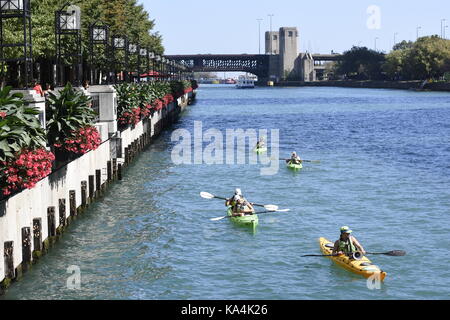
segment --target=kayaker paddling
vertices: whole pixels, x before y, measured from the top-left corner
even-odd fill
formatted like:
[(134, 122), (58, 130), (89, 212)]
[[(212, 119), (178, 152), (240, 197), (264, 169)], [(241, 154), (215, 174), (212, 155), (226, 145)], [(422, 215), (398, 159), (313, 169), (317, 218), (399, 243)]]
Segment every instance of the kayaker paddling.
[(290, 159), (289, 159), (285, 161), (289, 164), (301, 164), (302, 162), (301, 158), (297, 155), (295, 151), (292, 154)]
[(233, 216), (241, 216), (250, 215), (254, 213), (254, 209), (251, 203), (249, 203), (246, 199), (242, 198), (240, 198), (237, 202), (237, 204), (235, 210), (234, 212), (233, 210)]
[(242, 216), (246, 214), (250, 214), (254, 212), (254, 209), (251, 203), (249, 202), (243, 197), (241, 189), (237, 188), (236, 188), (233, 196), (225, 201), (225, 206), (229, 206), (232, 208), (233, 216)]
[(226, 207), (231, 206), (233, 210), (233, 212), (235, 208), (239, 199), (242, 197), (243, 198), (242, 194), (241, 189), (237, 188), (236, 187), (234, 195), (231, 197), (226, 199), (225, 204)]
[(260, 138), (257, 143), (256, 145), (256, 149), (260, 149), (265, 147), (265, 145), (264, 138)]
[(335, 242), (334, 247), (332, 253), (334, 255), (340, 255), (344, 254), (351, 257), (354, 253), (359, 252), (363, 255), (367, 254), (364, 249), (354, 236), (351, 235), (352, 231), (348, 226), (343, 226), (340, 230), (340, 239)]

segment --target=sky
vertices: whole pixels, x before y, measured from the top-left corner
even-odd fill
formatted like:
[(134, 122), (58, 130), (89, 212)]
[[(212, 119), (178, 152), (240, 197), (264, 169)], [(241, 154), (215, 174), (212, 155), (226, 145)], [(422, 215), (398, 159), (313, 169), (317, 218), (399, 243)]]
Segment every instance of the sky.
[[(420, 36), (436, 34), (441, 36), (441, 20), (446, 19), (444, 25), (450, 25), (450, 0), (323, 0), (319, 1), (291, 0), (190, 0), (139, 0), (155, 22), (154, 30), (162, 35), (166, 54), (235, 54), (264, 52), (264, 32), (270, 30), (270, 19), (268, 15), (272, 13), (272, 30), (277, 30), (281, 27), (297, 27), (299, 31), (298, 46), (299, 52), (325, 53), (336, 52), (341, 53), (355, 45), (364, 46), (382, 51), (389, 52), (393, 46), (395, 33), (396, 42), (403, 40), (415, 40), (418, 32)], [(261, 19), (261, 48), (258, 40), (259, 36), (257, 19)], [(446, 30), (446, 37), (450, 40), (450, 26)]]

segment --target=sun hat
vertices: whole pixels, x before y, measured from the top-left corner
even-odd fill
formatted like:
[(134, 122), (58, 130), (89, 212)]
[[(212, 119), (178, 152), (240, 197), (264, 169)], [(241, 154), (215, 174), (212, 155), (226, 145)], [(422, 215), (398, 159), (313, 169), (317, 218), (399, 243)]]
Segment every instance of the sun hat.
[(344, 226), (340, 228), (340, 232), (343, 233), (352, 233), (352, 231), (348, 226)]

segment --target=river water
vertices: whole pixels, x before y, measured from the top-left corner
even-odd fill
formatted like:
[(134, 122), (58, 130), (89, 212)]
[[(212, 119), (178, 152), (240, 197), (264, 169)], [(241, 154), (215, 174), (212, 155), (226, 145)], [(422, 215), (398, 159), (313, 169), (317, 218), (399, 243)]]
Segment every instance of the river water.
[[(306, 163), (300, 172), (289, 171), (282, 162), (277, 175), (260, 175), (261, 164), (174, 165), (170, 154), (176, 143), (171, 141), (171, 131), (167, 131), (126, 170), (123, 181), (113, 184), (104, 198), (95, 203), (88, 212), (75, 222), (51, 251), (19, 282), (14, 284), (1, 299), (450, 299), (450, 293), (450, 227), (450, 94), (406, 91), (336, 88), (257, 88), (253, 90), (240, 90), (224, 85), (205, 85), (199, 88), (196, 104), (189, 107), (174, 128), (194, 131), (194, 121), (202, 121), (203, 129), (216, 128), (225, 134), (225, 129), (279, 129), (279, 157), (288, 157), (294, 149), (305, 159), (319, 159), (320, 164)], [(380, 289), (370, 290), (365, 279), (341, 269), (324, 257), (301, 258), (301, 254), (320, 254), (317, 239), (322, 236), (335, 241), (342, 225), (348, 225), (367, 251), (382, 252), (397, 249), (408, 252), (404, 257), (371, 256), (372, 261), (388, 273)], [(291, 212), (261, 214), (256, 232), (235, 225), (226, 219), (214, 222), (209, 219), (224, 215), (225, 207), (221, 200), (200, 199), (199, 192), (205, 191), (221, 196), (230, 196), (236, 187), (240, 187), (248, 199), (254, 202), (276, 204)], [(81, 287), (78, 291), (67, 287), (70, 265), (81, 271)]]

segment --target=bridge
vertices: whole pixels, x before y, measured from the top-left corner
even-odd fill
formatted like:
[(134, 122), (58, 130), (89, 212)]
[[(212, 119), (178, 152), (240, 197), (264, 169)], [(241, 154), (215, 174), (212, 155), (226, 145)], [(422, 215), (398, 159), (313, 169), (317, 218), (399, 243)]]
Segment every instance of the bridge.
[[(270, 77), (269, 72), (271, 68), (270, 64), (278, 57), (277, 55), (259, 54), (189, 54), (185, 55), (166, 55), (168, 59), (173, 60), (187, 67), (193, 72), (246, 72), (251, 73), (257, 76), (261, 79), (267, 79)], [(314, 68), (317, 73), (323, 73), (325, 67), (320, 62), (338, 61), (342, 59), (342, 55), (338, 54), (312, 54)]]
[(308, 52), (300, 53), (297, 44), (298, 31), (296, 27), (281, 27), (278, 32), (266, 32), (266, 43), (265, 54), (206, 54), (168, 55), (166, 57), (179, 63), (185, 66), (194, 72), (232, 72), (234, 71), (251, 73), (257, 76), (262, 82), (270, 80), (276, 82), (288, 79), (303, 81), (309, 81), (326, 80), (329, 74), (324, 62), (337, 61), (342, 60), (342, 55), (333, 53), (329, 54), (312, 54)]
[(166, 55), (168, 59), (173, 60), (189, 68), (194, 72), (230, 72), (234, 71), (239, 72), (246, 72), (254, 74), (260, 78), (268, 78), (269, 74), (269, 61), (270, 57), (269, 55), (249, 54), (199, 54), (195, 55)]

